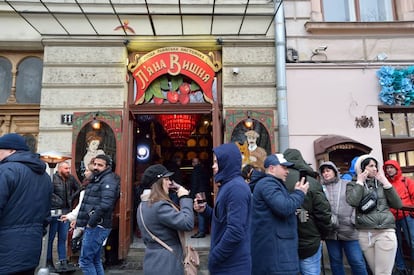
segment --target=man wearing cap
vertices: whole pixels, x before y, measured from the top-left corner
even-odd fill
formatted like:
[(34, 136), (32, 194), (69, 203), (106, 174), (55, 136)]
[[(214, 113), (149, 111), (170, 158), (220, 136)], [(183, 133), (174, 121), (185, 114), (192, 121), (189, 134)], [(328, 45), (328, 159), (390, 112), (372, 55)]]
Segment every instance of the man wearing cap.
[(78, 215), (77, 220), (76, 227), (85, 227), (82, 244), (81, 253), (79, 260), (79, 265), (84, 274), (96, 274), (103, 275), (104, 271), (101, 259), (101, 252), (103, 244), (109, 235), (112, 227), (112, 213), (119, 196), (120, 188), (120, 178), (116, 174), (112, 172), (112, 161), (109, 156), (102, 154), (96, 156), (93, 162), (94, 168), (94, 174), (90, 182), (86, 187), (85, 192)]
[(49, 222), (51, 197), (53, 188), (50, 177), (46, 172), (46, 164), (40, 160), (38, 155), (31, 153), (23, 137), (15, 133), (11, 133), (0, 137), (0, 256), (0, 274), (33, 274), (39, 263), (42, 247), (42, 240), (43, 236), (46, 232), (46, 228)]
[(299, 178), (301, 169), (307, 173), (306, 180), (309, 184), (309, 189), (305, 197), (303, 204), (299, 210), (300, 216), (306, 216), (306, 219), (300, 219), (298, 225), (299, 247), (298, 251), (299, 253), (301, 274), (306, 275), (315, 274), (319, 274), (321, 269), (321, 263), (322, 249), (321, 240), (325, 238), (332, 230), (331, 217), (331, 210), (329, 202), (323, 190), (321, 185), (313, 176), (315, 173), (308, 163), (304, 160), (302, 155), (299, 150), (290, 148), (285, 150), (284, 155), (288, 161), (294, 163), (294, 167), (289, 167), (289, 174), (286, 180), (286, 185), (290, 191), (294, 190), (295, 185)]
[(309, 184), (303, 179), (297, 182), (292, 193), (290, 193), (284, 183), (289, 172), (288, 167), (293, 166), (293, 163), (288, 162), (282, 154), (272, 154), (266, 158), (264, 162), (265, 172), (256, 184), (253, 193), (252, 226), (252, 246), (251, 250), (252, 256), (252, 275), (269, 274), (299, 274), (298, 242), (296, 210), (303, 203)]

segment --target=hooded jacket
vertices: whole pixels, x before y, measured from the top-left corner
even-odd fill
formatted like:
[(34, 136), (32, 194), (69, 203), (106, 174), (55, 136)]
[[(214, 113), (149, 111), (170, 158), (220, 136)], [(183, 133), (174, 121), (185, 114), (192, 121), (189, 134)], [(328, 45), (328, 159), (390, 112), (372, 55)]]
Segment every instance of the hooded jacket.
[[(394, 160), (389, 160), (384, 163), (383, 169), (385, 174), (387, 178), (393, 186), (401, 199), (403, 206), (414, 206), (414, 181), (411, 179), (403, 176), (401, 168), (398, 162)], [(411, 214), (407, 211), (398, 211), (391, 207), (391, 211), (396, 219), (399, 220)], [(391, 165), (395, 167), (397, 171), (396, 175), (392, 178), (386, 174), (386, 165)], [(397, 215), (398, 212), (398, 217)]]
[(251, 269), (250, 238), (251, 194), (250, 189), (241, 175), (241, 167), (242, 163), (241, 154), (237, 146), (233, 143), (228, 143), (214, 148), (213, 151), (217, 159), (218, 171), (214, 178), (216, 183), (219, 183), (217, 197), (214, 209), (208, 206), (204, 212), (205, 216), (211, 217), (212, 222), (211, 235), (211, 243), (208, 264), (210, 274), (240, 274), (251, 275)]
[(341, 175), (341, 179), (347, 180), (350, 181), (354, 178), (356, 174), (355, 169), (355, 164), (357, 161), (359, 157), (360, 156), (357, 156), (352, 159), (352, 160), (348, 171)]
[[(347, 184), (346, 194), (347, 202), (352, 206), (356, 208), (356, 219), (355, 224), (357, 229), (386, 229), (395, 228), (395, 221), (389, 207), (399, 209), (402, 207), (402, 203), (397, 193), (393, 187), (386, 189), (383, 188), (383, 184), (374, 178), (367, 178), (364, 185), (357, 184), (355, 180)], [(374, 191), (377, 191), (377, 203), (375, 209), (365, 214), (359, 211), (358, 207), (363, 197)], [(361, 155), (355, 165), (357, 175), (363, 173), (361, 163), (368, 158), (376, 159), (370, 155)]]
[(8, 274), (35, 268), (39, 263), (42, 247), (42, 240), (45, 228), (49, 224), (51, 197), (53, 188), (50, 177), (46, 172), (46, 164), (38, 158), (39, 156), (28, 151), (16, 151), (16, 152), (2, 160), (0, 164), (0, 274)]
[(305, 259), (315, 254), (320, 247), (321, 239), (325, 238), (330, 232), (332, 230), (331, 217), (331, 208), (320, 183), (314, 178), (308, 175), (315, 175), (315, 173), (311, 167), (305, 162), (300, 152), (296, 149), (288, 149), (283, 153), (287, 161), (294, 163), (293, 167), (289, 168), (289, 173), (286, 181), (286, 185), (291, 192), (294, 190), (295, 186), (299, 179), (299, 170), (303, 170), (307, 171), (308, 177), (306, 179), (309, 183), (309, 187), (303, 203), (302, 208), (308, 211), (309, 219), (305, 222), (298, 222), (299, 248), (299, 255), (300, 259)]
[[(323, 185), (323, 189), (329, 202), (331, 207), (332, 215), (337, 217), (337, 224), (335, 224), (332, 232), (325, 239), (350, 241), (351, 240), (358, 240), (358, 233), (355, 227), (354, 222), (355, 219), (354, 208), (346, 202), (346, 184), (348, 181), (341, 179), (339, 171), (335, 164), (332, 162), (328, 161), (322, 163), (319, 167), (320, 180)], [(322, 173), (325, 166), (333, 170), (335, 174), (334, 179), (329, 181), (324, 180)]]

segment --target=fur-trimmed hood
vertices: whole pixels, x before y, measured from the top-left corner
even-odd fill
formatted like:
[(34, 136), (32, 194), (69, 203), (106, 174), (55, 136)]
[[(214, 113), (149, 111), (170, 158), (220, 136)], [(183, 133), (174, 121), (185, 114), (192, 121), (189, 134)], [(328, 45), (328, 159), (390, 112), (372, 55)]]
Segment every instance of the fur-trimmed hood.
[[(378, 160), (374, 157), (372, 155), (366, 154), (359, 157), (355, 164), (355, 171), (357, 175), (361, 174), (363, 172), (362, 169), (361, 165), (363, 161), (369, 158), (375, 160), (378, 164)], [(379, 169), (378, 166), (377, 168)]]

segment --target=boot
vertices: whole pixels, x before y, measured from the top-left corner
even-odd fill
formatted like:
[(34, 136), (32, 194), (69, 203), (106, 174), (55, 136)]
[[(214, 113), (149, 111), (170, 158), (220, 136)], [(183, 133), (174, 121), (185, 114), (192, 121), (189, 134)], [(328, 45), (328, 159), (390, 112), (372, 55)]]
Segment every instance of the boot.
[(47, 264), (46, 265), (49, 270), (49, 274), (50, 273), (56, 272), (56, 269), (53, 263), (53, 260), (47, 260)]
[(60, 272), (67, 272), (68, 270), (68, 264), (67, 260), (60, 260), (59, 262), (59, 266), (58, 266), (57, 270), (58, 274)]

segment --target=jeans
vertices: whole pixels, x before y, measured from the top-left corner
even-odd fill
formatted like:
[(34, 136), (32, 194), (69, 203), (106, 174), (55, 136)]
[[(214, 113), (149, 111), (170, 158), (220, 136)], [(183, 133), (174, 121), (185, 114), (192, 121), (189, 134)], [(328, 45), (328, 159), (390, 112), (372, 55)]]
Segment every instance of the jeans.
[(325, 242), (327, 246), (332, 274), (335, 275), (345, 275), (345, 272), (343, 262), (343, 252), (345, 252), (348, 262), (352, 270), (352, 275), (367, 275), (367, 270), (364, 258), (358, 240), (345, 241), (339, 240), (326, 240)]
[(206, 233), (206, 220), (207, 218), (205, 217), (200, 213), (197, 214), (198, 218), (198, 232), (204, 234)]
[(57, 248), (59, 260), (66, 260), (66, 248), (67, 236), (69, 228), (70, 223), (68, 222), (64, 222), (58, 221), (58, 217), (52, 217), (50, 224), (49, 233), (48, 244), (47, 255), (47, 259), (48, 261), (52, 261), (52, 257), (53, 243), (57, 232), (58, 236), (58, 246)]
[(321, 272), (321, 262), (322, 248), (322, 244), (320, 244), (319, 248), (315, 254), (305, 259), (300, 259), (300, 270), (302, 275), (319, 275)]
[(403, 255), (402, 248), (402, 241), (401, 230), (403, 231), (405, 239), (408, 243), (412, 243), (410, 244), (411, 250), (411, 255), (414, 255), (414, 218), (410, 216), (408, 216), (400, 220), (396, 221), (396, 235), (397, 233), (398, 246), (395, 260), (395, 264), (398, 269), (405, 269), (406, 267)]
[(104, 270), (101, 259), (102, 247), (104, 242), (110, 233), (111, 229), (104, 228), (99, 226), (93, 228), (87, 227), (85, 228), (81, 250), (81, 254), (79, 260), (79, 265), (83, 273), (89, 275), (104, 275)]

